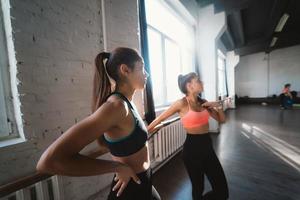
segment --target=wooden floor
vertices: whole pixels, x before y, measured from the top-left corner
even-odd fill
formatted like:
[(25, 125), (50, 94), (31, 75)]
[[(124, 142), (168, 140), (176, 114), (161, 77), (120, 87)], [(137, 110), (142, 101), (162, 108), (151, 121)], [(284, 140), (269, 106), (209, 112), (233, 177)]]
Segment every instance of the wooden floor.
[[(269, 106), (252, 105), (239, 107), (235, 110), (231, 110), (227, 112), (227, 123), (222, 126), (220, 134), (212, 134), (215, 150), (223, 166), (228, 182), (230, 200), (300, 200), (300, 114), (300, 110), (281, 110), (276, 106)], [(191, 185), (181, 159), (181, 154), (177, 154), (173, 159), (154, 174), (153, 183), (160, 194), (163, 200), (192, 200), (191, 193)], [(205, 179), (206, 191), (210, 189), (209, 183)]]

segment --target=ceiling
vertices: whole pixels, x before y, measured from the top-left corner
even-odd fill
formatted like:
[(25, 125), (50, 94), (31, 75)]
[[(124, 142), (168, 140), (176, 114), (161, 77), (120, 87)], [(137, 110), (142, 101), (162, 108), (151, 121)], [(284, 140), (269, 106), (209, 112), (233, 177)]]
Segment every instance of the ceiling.
[[(269, 52), (275, 49), (296, 45), (300, 43), (300, 0), (197, 0), (200, 7), (213, 3), (215, 8), (216, 13), (223, 11), (225, 11), (227, 19), (227, 29), (223, 34), (220, 39), (228, 51), (234, 50), (236, 54), (242, 56), (259, 52)], [(281, 18), (285, 13), (290, 15), (281, 32), (275, 32), (276, 27)], [(274, 36), (278, 38), (274, 46), (269, 47)]]

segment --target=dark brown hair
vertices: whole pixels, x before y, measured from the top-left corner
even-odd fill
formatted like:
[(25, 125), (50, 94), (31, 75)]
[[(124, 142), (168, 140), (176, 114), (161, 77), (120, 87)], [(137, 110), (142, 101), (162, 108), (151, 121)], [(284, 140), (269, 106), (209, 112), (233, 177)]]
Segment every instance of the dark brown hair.
[(198, 77), (198, 75), (194, 72), (190, 72), (192, 73), (189, 73), (185, 75), (179, 75), (178, 78), (178, 84), (179, 88), (182, 93), (187, 94), (187, 89), (186, 87), (187, 83), (191, 82), (192, 79)]
[[(95, 59), (95, 70), (93, 84), (92, 112), (95, 112), (105, 101), (107, 97), (111, 92), (111, 85), (109, 77), (113, 79), (117, 84), (121, 81), (121, 77), (119, 75), (120, 64), (126, 64), (129, 68), (133, 69), (136, 62), (143, 60), (139, 54), (136, 50), (129, 48), (124, 47), (120, 47), (115, 49), (110, 53), (102, 52), (97, 55)], [(104, 63), (105, 59), (107, 61)]]
[(290, 85), (292, 84), (288, 83), (283, 86), (286, 88), (292, 86)]

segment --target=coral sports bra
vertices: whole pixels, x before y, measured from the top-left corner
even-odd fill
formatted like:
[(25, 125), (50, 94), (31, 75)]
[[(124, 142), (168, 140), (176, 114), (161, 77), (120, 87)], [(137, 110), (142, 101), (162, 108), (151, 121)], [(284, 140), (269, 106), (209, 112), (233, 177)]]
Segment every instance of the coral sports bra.
[(206, 109), (202, 111), (196, 112), (198, 111), (194, 111), (190, 108), (190, 104), (187, 98), (185, 99), (187, 100), (189, 109), (187, 113), (182, 117), (181, 118), (182, 123), (184, 128), (188, 129), (189, 128), (195, 128), (203, 126), (207, 124), (210, 116), (207, 110)]

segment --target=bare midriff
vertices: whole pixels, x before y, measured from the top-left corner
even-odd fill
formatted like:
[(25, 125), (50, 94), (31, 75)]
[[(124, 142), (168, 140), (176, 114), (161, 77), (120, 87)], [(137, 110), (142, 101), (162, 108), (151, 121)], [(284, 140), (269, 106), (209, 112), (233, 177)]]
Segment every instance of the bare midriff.
[(208, 123), (199, 127), (191, 128), (185, 128), (186, 132), (189, 134), (204, 134), (208, 133), (209, 129), (209, 125)]
[(128, 156), (120, 157), (114, 156), (112, 155), (113, 160), (119, 162), (126, 164), (131, 167), (134, 171), (134, 172), (139, 173), (147, 170), (150, 166), (150, 160), (148, 150), (148, 143), (146, 143), (146, 145), (141, 149), (137, 152)]

